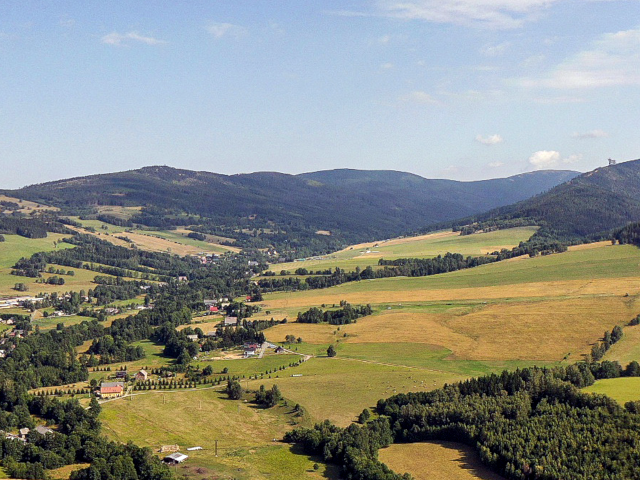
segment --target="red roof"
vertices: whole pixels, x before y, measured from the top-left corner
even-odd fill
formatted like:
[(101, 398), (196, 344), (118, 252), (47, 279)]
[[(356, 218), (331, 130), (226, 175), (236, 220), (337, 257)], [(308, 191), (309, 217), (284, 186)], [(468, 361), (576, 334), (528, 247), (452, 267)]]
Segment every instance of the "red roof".
[(210, 312), (218, 312), (219, 310), (217, 306), (212, 306), (209, 308)]
[(124, 390), (122, 386), (116, 386), (114, 387), (101, 387), (100, 392), (101, 394), (116, 393), (120, 393)]

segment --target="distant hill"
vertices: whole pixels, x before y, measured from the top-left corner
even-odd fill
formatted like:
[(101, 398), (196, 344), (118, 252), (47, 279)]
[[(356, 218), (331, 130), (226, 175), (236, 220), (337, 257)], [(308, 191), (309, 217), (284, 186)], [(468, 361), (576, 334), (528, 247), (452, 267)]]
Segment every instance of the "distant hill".
[(13, 196), (59, 207), (66, 213), (81, 213), (99, 205), (144, 206), (146, 211), (134, 221), (144, 223), (156, 215), (198, 215), (226, 225), (250, 223), (260, 228), (276, 227), (284, 229), (327, 230), (348, 240), (395, 236), (434, 223), (476, 214), (496, 207), (510, 204), (547, 190), (578, 175), (570, 171), (545, 171), (528, 173), (507, 178), (472, 182), (427, 179), (408, 173), (389, 171), (331, 170), (296, 175), (268, 172), (234, 175), (226, 175), (177, 169), (164, 166), (153, 166), (130, 171), (74, 178), (30, 186), (7, 192)]
[(545, 229), (561, 237), (579, 237), (603, 234), (632, 222), (640, 221), (640, 160), (634, 160), (615, 165), (602, 167), (578, 176), (543, 193), (513, 205), (499, 208), (457, 223), (461, 224), (474, 221), (482, 222), (521, 219), (531, 219), (534, 223), (545, 224)]

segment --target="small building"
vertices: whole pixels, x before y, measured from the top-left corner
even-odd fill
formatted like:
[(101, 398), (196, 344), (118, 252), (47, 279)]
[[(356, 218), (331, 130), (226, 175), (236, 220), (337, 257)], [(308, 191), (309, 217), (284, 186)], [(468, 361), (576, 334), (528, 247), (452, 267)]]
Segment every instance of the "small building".
[(101, 398), (114, 398), (122, 396), (124, 392), (124, 384), (121, 382), (103, 382), (100, 386), (99, 393)]
[(0, 350), (0, 358), (5, 358), (6, 356), (6, 351), (4, 350)]
[(177, 452), (166, 456), (163, 458), (163, 462), (164, 462), (171, 465), (176, 465), (181, 463), (185, 461), (188, 457), (187, 455)]
[(26, 428), (23, 428), (19, 429), (19, 434), (21, 438), (26, 439), (27, 436), (30, 431), (30, 429), (25, 427)]
[(115, 375), (116, 379), (126, 379), (127, 375), (127, 371), (123, 370), (119, 370), (121, 371), (116, 371)]
[(192, 335), (187, 335), (187, 338), (192, 341), (198, 341), (199, 338), (197, 334), (190, 334)]
[(217, 313), (219, 312), (219, 308), (216, 306), (209, 306), (209, 312), (213, 313)]
[(217, 336), (217, 332), (215, 331), (210, 331), (205, 334), (206, 337), (215, 337)]
[(188, 281), (188, 277), (183, 275), (179, 275), (181, 276), (178, 276), (178, 281), (181, 282), (186, 282)]
[(148, 374), (145, 369), (141, 369), (140, 371), (136, 373), (135, 378), (136, 381), (146, 381), (148, 378)]
[(209, 307), (217, 305), (218, 302), (217, 299), (204, 299), (203, 302), (206, 307)]
[(234, 326), (238, 324), (238, 318), (236, 317), (226, 316), (224, 320), (224, 325), (227, 326)]
[(281, 346), (277, 346), (274, 351), (275, 351), (276, 354), (282, 353), (284, 352), (284, 348)]

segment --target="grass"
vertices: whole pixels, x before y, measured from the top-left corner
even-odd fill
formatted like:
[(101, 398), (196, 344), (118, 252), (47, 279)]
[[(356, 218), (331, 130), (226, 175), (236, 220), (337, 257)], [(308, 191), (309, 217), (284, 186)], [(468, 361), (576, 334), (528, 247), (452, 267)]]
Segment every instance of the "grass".
[(49, 317), (45, 318), (43, 317), (33, 320), (32, 324), (35, 329), (35, 326), (39, 326), (42, 331), (50, 330), (55, 329), (58, 323), (62, 323), (66, 327), (79, 324), (85, 321), (89, 322), (95, 319), (91, 317), (85, 317), (77, 315), (70, 315), (72, 316), (54, 317)]
[(606, 395), (612, 398), (622, 405), (627, 402), (640, 400), (640, 377), (626, 377), (620, 378), (598, 380), (592, 385), (582, 390), (589, 393), (594, 393)]
[(356, 266), (363, 268), (367, 266), (376, 266), (380, 257), (389, 260), (408, 257), (419, 258), (433, 257), (448, 252), (460, 253), (464, 255), (481, 255), (505, 248), (511, 248), (528, 239), (534, 234), (538, 227), (521, 227), (485, 233), (463, 236), (450, 231), (433, 233), (416, 237), (410, 237), (355, 245), (330, 255), (325, 256), (319, 260), (308, 260), (270, 265), (270, 270), (278, 273), (282, 270), (294, 271), (298, 268), (321, 270), (338, 267), (347, 270), (354, 270)]
[(439, 442), (396, 444), (379, 451), (379, 459), (397, 473), (409, 472), (415, 480), (439, 479), (456, 480), (502, 480), (504, 478), (492, 472), (485, 466), (481, 462), (478, 455), (471, 447), (461, 444), (443, 441)]
[(605, 355), (604, 360), (617, 361), (624, 367), (632, 361), (640, 361), (640, 326), (623, 326), (623, 337), (616, 344), (612, 345), (610, 349)]
[(167, 231), (146, 231), (137, 230), (134, 232), (141, 234), (157, 237), (168, 241), (178, 243), (187, 246), (191, 246), (198, 250), (198, 252), (219, 253), (223, 253), (231, 251), (240, 251), (237, 248), (216, 244), (210, 242), (194, 239), (187, 236), (188, 232), (186, 230), (176, 231), (169, 230)]
[[(280, 479), (325, 478), (323, 470), (313, 472), (314, 459), (293, 453), (289, 445), (285, 445), (278, 441), (296, 420), (289, 407), (278, 407), (271, 409), (257, 408), (250, 403), (229, 400), (221, 392), (210, 389), (205, 390), (152, 393), (136, 396), (131, 400), (120, 400), (103, 404), (101, 419), (104, 431), (108, 437), (121, 442), (132, 441), (141, 446), (149, 446), (156, 451), (163, 445), (178, 444), (183, 452), (189, 454), (189, 459), (176, 472), (191, 477), (221, 476), (242, 479), (259, 479), (276, 478)], [(204, 450), (187, 452), (186, 447), (201, 446)], [(216, 440), (218, 441), (218, 457), (214, 456)]]

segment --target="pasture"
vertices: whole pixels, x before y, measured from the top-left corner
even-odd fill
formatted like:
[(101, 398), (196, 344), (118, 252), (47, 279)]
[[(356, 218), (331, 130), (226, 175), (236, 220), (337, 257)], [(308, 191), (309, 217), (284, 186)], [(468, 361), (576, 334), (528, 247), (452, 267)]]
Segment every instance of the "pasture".
[[(567, 253), (531, 258), (521, 258), (431, 277), (385, 279), (356, 282), (327, 289), (269, 294), (259, 304), (275, 318), (289, 317), (289, 322), (264, 331), (269, 341), (282, 342), (287, 334), (302, 338), (303, 343), (290, 345), (299, 352), (317, 356), (295, 370), (304, 376), (279, 379), (278, 384), (288, 397), (303, 404), (315, 420), (329, 418), (344, 426), (367, 405), (374, 405), (377, 399), (415, 388), (430, 388), (471, 376), (532, 365), (552, 365), (579, 361), (604, 334), (616, 325), (625, 325), (640, 312), (640, 249), (601, 243), (572, 249)], [(343, 299), (354, 305), (371, 303), (375, 313), (349, 325), (299, 324), (294, 321), (296, 313), (312, 307), (337, 304)], [(625, 336), (607, 355), (617, 355), (628, 360), (639, 357), (640, 327), (625, 327)], [(328, 360), (325, 352), (330, 343), (336, 347), (337, 357)]]
[(3, 194), (0, 197), (0, 202), (9, 202), (18, 204), (18, 208), (14, 210), (8, 208), (0, 207), (2, 212), (9, 214), (15, 212), (21, 213), (26, 215), (30, 215), (34, 212), (42, 212), (47, 210), (52, 211), (59, 211), (59, 208), (45, 205), (30, 201), (7, 196)]
[(474, 256), (483, 255), (504, 248), (509, 249), (530, 238), (536, 231), (538, 227), (522, 227), (464, 236), (460, 236), (458, 232), (444, 231), (413, 237), (408, 237), (354, 245), (333, 254), (326, 255), (320, 259), (274, 264), (270, 266), (270, 270), (279, 273), (282, 269), (293, 272), (298, 268), (321, 270), (338, 267), (347, 270), (354, 270), (356, 266), (363, 268), (367, 266), (377, 266), (379, 259), (393, 260), (399, 258), (426, 258), (444, 254), (448, 252)]
[[(105, 403), (100, 417), (104, 431), (108, 437), (121, 442), (132, 441), (141, 446), (148, 446), (157, 452), (162, 445), (176, 444), (180, 446), (180, 451), (189, 455), (189, 459), (177, 469), (177, 473), (193, 478), (207, 478), (214, 475), (218, 478), (259, 479), (275, 478), (282, 479), (326, 478), (323, 466), (318, 472), (313, 470), (314, 459), (293, 453), (289, 445), (276, 441), (300, 419), (293, 413), (291, 406), (281, 406), (270, 409), (259, 408), (250, 403), (228, 400), (226, 394), (213, 389), (201, 389), (188, 391), (153, 392)], [(201, 446), (203, 450), (186, 452), (186, 447)], [(218, 456), (215, 455), (216, 439), (218, 443)]]
[(481, 463), (478, 454), (470, 447), (459, 443), (441, 441), (437, 442), (401, 444), (394, 444), (387, 448), (379, 450), (379, 459), (397, 473), (409, 472), (415, 480), (443, 479), (450, 480), (504, 480), (501, 476), (494, 473)]
[(622, 378), (604, 379), (598, 380), (592, 385), (583, 389), (583, 391), (590, 393), (594, 393), (606, 395), (612, 398), (622, 405), (630, 401), (640, 401), (640, 377), (624, 377)]

